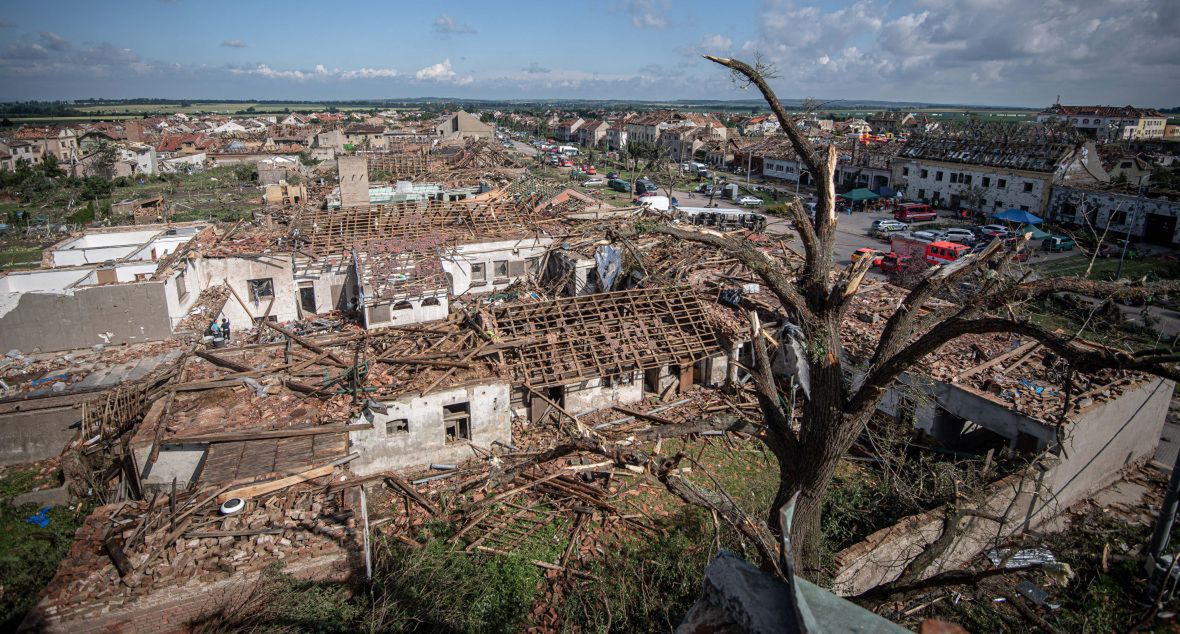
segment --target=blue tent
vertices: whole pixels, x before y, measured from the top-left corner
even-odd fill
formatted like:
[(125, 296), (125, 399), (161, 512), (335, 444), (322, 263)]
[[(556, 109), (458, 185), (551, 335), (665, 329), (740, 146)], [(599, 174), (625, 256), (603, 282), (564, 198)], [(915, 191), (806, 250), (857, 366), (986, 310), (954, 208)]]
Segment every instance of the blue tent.
[(993, 217), (1002, 220), (1027, 224), (1039, 224), (1043, 222), (1043, 219), (1029, 212), (1019, 209), (1008, 209), (1001, 212), (992, 214)]

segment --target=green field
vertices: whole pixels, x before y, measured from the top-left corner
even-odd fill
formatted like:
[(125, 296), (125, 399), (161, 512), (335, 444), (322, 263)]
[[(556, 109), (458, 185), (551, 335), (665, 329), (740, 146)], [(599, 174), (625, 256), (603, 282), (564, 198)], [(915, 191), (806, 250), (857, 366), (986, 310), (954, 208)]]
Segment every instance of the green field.
[[(100, 104), (78, 107), (77, 110), (105, 115), (116, 114), (139, 116), (146, 114), (203, 113), (237, 114), (252, 108), (258, 113), (279, 113), (285, 110), (296, 111), (321, 111), (328, 108), (328, 104), (303, 102), (277, 103), (248, 103), (203, 102), (179, 103), (169, 104)], [(369, 110), (376, 106), (336, 106), (337, 111)]]

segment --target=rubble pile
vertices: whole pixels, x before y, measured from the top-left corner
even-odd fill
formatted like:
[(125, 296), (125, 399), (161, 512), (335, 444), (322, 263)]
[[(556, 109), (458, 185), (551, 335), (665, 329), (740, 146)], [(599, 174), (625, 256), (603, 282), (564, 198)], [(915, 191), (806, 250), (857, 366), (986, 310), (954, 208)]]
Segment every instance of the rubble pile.
[(66, 620), (94, 617), (167, 587), (209, 583), (235, 575), (259, 571), (275, 562), (339, 554), (358, 546), (355, 512), (340, 505), (338, 495), (325, 495), (322, 488), (306, 484), (267, 498), (247, 501), (244, 511), (224, 516), (216, 503), (216, 490), (194, 494), (180, 493), (173, 513), (167, 494), (154, 497), (149, 501), (130, 501), (97, 508), (78, 531), (68, 555), (43, 595), (46, 616)]

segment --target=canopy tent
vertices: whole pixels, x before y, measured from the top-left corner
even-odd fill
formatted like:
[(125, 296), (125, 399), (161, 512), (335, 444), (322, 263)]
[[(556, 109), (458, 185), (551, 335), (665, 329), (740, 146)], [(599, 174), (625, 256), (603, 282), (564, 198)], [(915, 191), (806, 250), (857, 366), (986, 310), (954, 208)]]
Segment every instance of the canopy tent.
[(853, 202), (858, 202), (878, 199), (880, 196), (868, 189), (864, 188), (858, 188), (842, 194), (837, 194), (837, 196), (846, 200)]
[(1033, 225), (1042, 223), (1043, 219), (1029, 212), (1019, 209), (1008, 209), (1001, 212), (992, 214), (993, 217), (1002, 220), (1012, 222), (1016, 222)]
[(1027, 224), (1017, 231), (1016, 233), (1021, 235), (1026, 234), (1031, 234), (1030, 240), (1043, 240), (1052, 236), (1052, 234), (1040, 230), (1031, 224)]

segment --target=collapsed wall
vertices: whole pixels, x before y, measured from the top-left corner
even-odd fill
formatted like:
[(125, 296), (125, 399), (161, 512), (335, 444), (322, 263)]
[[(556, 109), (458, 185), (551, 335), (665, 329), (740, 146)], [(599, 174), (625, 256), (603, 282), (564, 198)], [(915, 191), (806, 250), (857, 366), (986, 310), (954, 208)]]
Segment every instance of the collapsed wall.
[[(950, 545), (920, 576), (925, 577), (960, 567), (983, 551), (1008, 537), (1040, 526), (1072, 505), (1117, 481), (1123, 474), (1153, 457), (1176, 383), (1155, 377), (1128, 388), (1117, 398), (1097, 404), (1078, 413), (1075, 423), (1062, 430), (1061, 450), (1020, 472), (995, 482), (975, 501), (960, 504), (963, 515), (958, 525), (959, 533)], [(833, 589), (841, 595), (854, 595), (884, 583), (895, 581), (916, 557), (927, 550), (943, 533), (948, 510), (939, 508), (907, 518), (838, 553)]]

